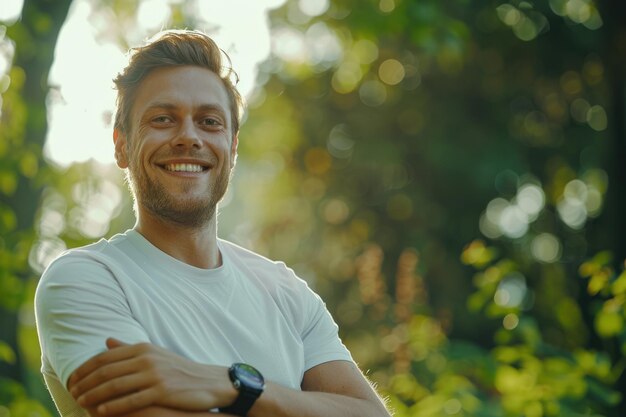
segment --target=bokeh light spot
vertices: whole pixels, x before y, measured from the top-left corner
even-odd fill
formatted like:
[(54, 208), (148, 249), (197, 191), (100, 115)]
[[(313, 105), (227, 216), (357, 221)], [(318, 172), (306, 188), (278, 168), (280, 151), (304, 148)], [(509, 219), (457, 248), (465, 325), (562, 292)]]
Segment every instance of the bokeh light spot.
[(542, 233), (534, 238), (531, 243), (531, 252), (535, 259), (536, 259), (540, 262), (547, 263), (552, 263), (558, 261), (561, 255), (561, 245), (557, 237), (549, 233)]
[(370, 80), (362, 84), (359, 90), (359, 95), (363, 103), (367, 105), (372, 107), (376, 107), (382, 105), (386, 101), (387, 97), (387, 92), (385, 86), (377, 80)]
[(367, 65), (373, 62), (378, 59), (379, 53), (378, 46), (373, 42), (367, 39), (360, 39), (354, 43), (352, 50), (353, 52), (359, 60), (359, 63)]
[(500, 281), (494, 296), (494, 302), (500, 306), (510, 308), (515, 308), (521, 305), (526, 295), (527, 289), (525, 277), (519, 273), (514, 273), (509, 275), (508, 275)]
[(396, 5), (394, 0), (380, 0), (379, 5), (379, 9), (384, 13), (390, 13), (395, 9)]
[(312, 148), (307, 151), (304, 157), (305, 165), (308, 171), (314, 174), (320, 175), (326, 173), (330, 169), (332, 162), (331, 157), (325, 149), (319, 148)]
[(587, 198), (585, 202), (585, 206), (590, 217), (595, 217), (599, 215), (601, 211), (603, 199), (602, 200), (602, 195), (599, 190), (594, 187), (588, 187)]
[(550, 0), (550, 7), (557, 15), (565, 17), (575, 23), (582, 24), (589, 29), (594, 30), (600, 28), (603, 23), (596, 6), (589, 0)]
[(310, 17), (313, 17), (321, 15), (327, 11), (330, 4), (329, 0), (298, 0), (298, 6), (303, 13)]
[(345, 221), (349, 215), (350, 211), (348, 205), (341, 199), (336, 198), (328, 201), (324, 206), (323, 213), (325, 218), (328, 223), (335, 224), (339, 224)]
[(511, 238), (518, 238), (523, 236), (528, 231), (528, 217), (526, 213), (517, 206), (509, 205), (502, 212), (498, 223), (504, 235)]
[(508, 330), (512, 330), (516, 328), (517, 327), (519, 323), (519, 319), (517, 315), (513, 313), (508, 313), (503, 319), (503, 327)]
[(539, 32), (537, 25), (530, 19), (523, 17), (518, 23), (513, 26), (513, 30), (515, 35), (520, 39), (525, 41), (529, 41), (535, 39)]
[(272, 39), (272, 52), (283, 60), (290, 62), (303, 62), (306, 58), (306, 52), (304, 35), (296, 29), (283, 27), (275, 30)]
[(65, 221), (64, 214), (58, 211), (44, 206), (41, 213), (39, 221), (39, 232), (40, 236), (45, 237), (52, 237), (57, 236), (62, 233), (65, 228)]
[(389, 85), (397, 85), (404, 79), (405, 75), (405, 70), (403, 65), (398, 60), (392, 59), (388, 59), (383, 62), (379, 67), (378, 72), (380, 79), (385, 83)]
[(603, 80), (604, 76), (604, 67), (602, 61), (595, 55), (590, 55), (585, 61), (582, 72), (584, 78), (587, 83), (591, 85), (595, 85), (599, 83)]
[(588, 192), (587, 185), (582, 181), (578, 179), (574, 179), (566, 184), (563, 192), (563, 196), (567, 199), (575, 201), (585, 201), (587, 197)]
[(511, 27), (515, 36), (524, 41), (529, 41), (535, 38), (541, 33), (548, 28), (548, 19), (542, 14), (532, 10), (527, 10), (527, 3), (521, 2), (520, 7), (526, 9), (523, 11), (510, 4), (504, 4), (497, 7), (496, 11), (499, 18), (506, 25)]
[(586, 221), (587, 215), (587, 211), (583, 202), (579, 200), (563, 198), (557, 205), (557, 211), (562, 221), (570, 227), (577, 230), (583, 227)]
[(538, 186), (533, 184), (523, 184), (518, 191), (515, 201), (520, 208), (533, 219), (536, 218), (537, 214), (543, 209), (545, 202), (545, 196), (542, 189)]
[(334, 73), (331, 80), (331, 85), (335, 91), (341, 94), (346, 94), (352, 92), (360, 82), (363, 75), (362, 71), (359, 65), (350, 61), (346, 61), (340, 65)]
[(562, 75), (560, 81), (561, 87), (564, 92), (570, 95), (574, 95), (580, 93), (582, 90), (582, 82), (579, 74), (574, 71), (569, 71)]
[(569, 18), (573, 21), (577, 23), (582, 23), (589, 19), (591, 15), (590, 5), (586, 1), (582, 0), (569, 0), (565, 6), (565, 10)]
[(311, 65), (315, 66), (315, 70), (321, 72), (330, 69), (332, 65), (339, 61), (343, 54), (342, 48), (336, 35), (329, 29), (327, 25), (322, 22), (317, 22), (307, 29), (305, 36), (306, 50), (308, 53), (308, 60)]
[(350, 136), (348, 132), (346, 124), (341, 124), (331, 128), (327, 144), (327, 148), (329, 152), (333, 157), (341, 159), (348, 158), (351, 156), (354, 149), (355, 141)]
[(498, 197), (489, 202), (485, 211), (484, 218), (484, 223), (481, 228), (481, 230), (485, 236), (494, 238), (502, 235), (502, 232), (499, 226), (502, 214), (506, 208), (510, 205), (508, 201), (503, 198)]
[(522, 18), (521, 14), (518, 9), (510, 4), (502, 4), (496, 8), (496, 12), (501, 21), (507, 25), (510, 26), (516, 25)]
[(486, 237), (493, 239), (499, 238), (502, 234), (497, 224), (496, 224), (489, 220), (489, 219), (485, 212), (480, 216), (479, 221), (479, 229), (482, 234)]
[(56, 237), (54, 238), (49, 238), (41, 239), (32, 246), (29, 255), (29, 265), (38, 273), (42, 273), (48, 265), (64, 251), (68, 248), (67, 247), (64, 241)]
[(578, 98), (571, 102), (570, 109), (570, 113), (572, 117), (576, 122), (583, 123), (587, 123), (587, 115), (591, 106), (586, 100), (581, 98)]
[(597, 131), (602, 131), (606, 129), (608, 124), (607, 115), (603, 107), (599, 105), (594, 105), (588, 110), (586, 117), (587, 122), (591, 128)]
[(589, 29), (593, 30), (597, 30), (603, 26), (603, 21), (600, 14), (598, 13), (597, 9), (593, 8), (591, 14), (588, 19), (584, 22), (583, 21), (583, 25)]
[(300, 189), (303, 195), (313, 200), (317, 200), (324, 196), (326, 189), (326, 183), (320, 179), (315, 177), (309, 177), (302, 182)]

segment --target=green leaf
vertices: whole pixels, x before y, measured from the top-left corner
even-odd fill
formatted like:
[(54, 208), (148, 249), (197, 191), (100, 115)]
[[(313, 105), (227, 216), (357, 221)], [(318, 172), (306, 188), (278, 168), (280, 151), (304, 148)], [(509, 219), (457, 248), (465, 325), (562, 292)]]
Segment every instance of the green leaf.
[(486, 246), (482, 240), (475, 240), (467, 245), (462, 252), (461, 259), (464, 264), (471, 265), (478, 269), (481, 269), (493, 261), (497, 255), (496, 249)]
[(2, 171), (0, 174), (0, 192), (10, 197), (15, 191), (17, 187), (17, 177), (14, 172), (8, 171)]
[(14, 364), (16, 360), (16, 356), (15, 353), (9, 344), (5, 343), (7, 342), (0, 341), (0, 361), (5, 362), (10, 364)]
[(41, 404), (35, 400), (26, 398), (22, 398), (17, 400), (10, 405), (10, 415), (16, 417), (51, 417), (50, 412)]
[(588, 287), (587, 287), (589, 295), (595, 295), (599, 293), (606, 288), (609, 281), (609, 276), (604, 270), (600, 270), (592, 275), (588, 283)]
[(624, 320), (621, 314), (617, 312), (609, 312), (601, 310), (595, 318), (595, 327), (599, 335), (603, 337), (611, 337), (616, 335), (622, 332), (624, 328)]
[(623, 271), (618, 277), (612, 284), (612, 288), (611, 289), (613, 294), (615, 295), (622, 294), (626, 293), (626, 271)]

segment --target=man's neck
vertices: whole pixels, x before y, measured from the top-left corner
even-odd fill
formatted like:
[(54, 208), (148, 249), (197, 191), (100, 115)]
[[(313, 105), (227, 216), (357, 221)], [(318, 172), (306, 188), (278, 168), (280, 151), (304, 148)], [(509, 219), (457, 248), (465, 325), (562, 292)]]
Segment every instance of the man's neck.
[(193, 228), (181, 226), (156, 217), (147, 213), (140, 213), (134, 229), (141, 234), (151, 243), (162, 251), (179, 260), (192, 266), (205, 269), (212, 269), (220, 266), (222, 262), (220, 253), (217, 244), (217, 229), (215, 216), (205, 225)]

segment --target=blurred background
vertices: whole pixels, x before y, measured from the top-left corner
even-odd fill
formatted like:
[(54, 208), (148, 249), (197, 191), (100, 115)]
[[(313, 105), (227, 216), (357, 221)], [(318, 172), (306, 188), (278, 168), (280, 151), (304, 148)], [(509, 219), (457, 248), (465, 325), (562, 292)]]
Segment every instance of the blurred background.
[(248, 102), (235, 177), (220, 210), (220, 236), (292, 266), (324, 299), (339, 324), (343, 340), (398, 417), (457, 416), (601, 416), (626, 416), (626, 273), (623, 268), (626, 255), (626, 3), (618, 0), (439, 0), (230, 0), (1, 0), (0, 17), (0, 417), (53, 416), (57, 414), (42, 382), (32, 300), (39, 276), (52, 259), (67, 248), (79, 246), (133, 227), (132, 203), (121, 173), (112, 163), (111, 119), (115, 98), (111, 80), (123, 64), (125, 52), (162, 28), (197, 28), (210, 33), (231, 56)]

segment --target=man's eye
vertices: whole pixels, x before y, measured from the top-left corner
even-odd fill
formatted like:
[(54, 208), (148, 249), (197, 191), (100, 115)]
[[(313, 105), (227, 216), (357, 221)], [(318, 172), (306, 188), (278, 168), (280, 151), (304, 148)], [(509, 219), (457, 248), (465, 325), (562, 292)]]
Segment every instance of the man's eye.
[(216, 126), (220, 124), (219, 121), (213, 118), (204, 118), (206, 119), (202, 119), (201, 124), (203, 125), (212, 126)]
[(153, 118), (153, 122), (160, 123), (168, 123), (172, 121), (172, 119), (168, 116), (160, 116)]

